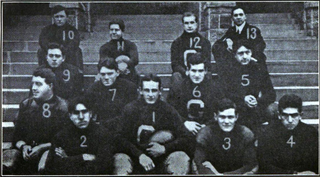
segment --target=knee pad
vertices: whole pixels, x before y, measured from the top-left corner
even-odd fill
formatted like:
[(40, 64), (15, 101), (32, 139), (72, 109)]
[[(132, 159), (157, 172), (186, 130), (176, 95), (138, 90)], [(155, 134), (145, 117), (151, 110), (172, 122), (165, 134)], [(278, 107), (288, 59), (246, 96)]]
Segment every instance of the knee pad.
[(127, 175), (132, 173), (133, 169), (133, 165), (131, 159), (127, 154), (122, 153), (118, 153), (114, 155), (114, 172), (112, 172), (116, 175)]
[(180, 175), (185, 175), (189, 173), (190, 169), (190, 158), (185, 152), (181, 151), (178, 151), (171, 153), (167, 158), (165, 162), (166, 166), (166, 170), (169, 174)]

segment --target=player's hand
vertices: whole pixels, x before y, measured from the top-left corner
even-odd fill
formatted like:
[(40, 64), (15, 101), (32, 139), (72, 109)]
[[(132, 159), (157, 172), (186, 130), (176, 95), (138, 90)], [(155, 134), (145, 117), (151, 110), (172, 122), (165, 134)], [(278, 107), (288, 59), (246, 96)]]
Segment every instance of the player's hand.
[(33, 147), (30, 154), (29, 155), (31, 159), (33, 159), (39, 157), (40, 157), (41, 153), (42, 153), (43, 149), (41, 145), (40, 145)]
[(148, 171), (152, 170), (155, 166), (151, 158), (144, 154), (141, 154), (139, 157), (139, 162), (142, 167), (147, 171)]
[(202, 128), (202, 125), (194, 121), (185, 121), (184, 124), (185, 126), (188, 130), (189, 131), (195, 135), (199, 132), (198, 131)]
[(95, 77), (95, 81), (93, 82), (97, 82), (100, 81), (101, 76), (99, 72)]
[(32, 151), (32, 147), (29, 145), (24, 145), (22, 151), (23, 159), (27, 161), (30, 159), (30, 154), (28, 154)]
[(303, 172), (298, 172), (297, 175), (314, 175), (317, 174), (311, 171), (301, 171)]
[(258, 60), (252, 57), (251, 56), (250, 60), (256, 62), (258, 62)]
[(150, 131), (152, 134), (155, 130), (154, 127), (149, 125), (142, 125), (138, 128), (137, 135), (137, 142), (140, 142), (140, 137), (141, 133), (143, 130)]
[(118, 63), (122, 62), (126, 62), (126, 63), (130, 61), (130, 58), (127, 56), (125, 55), (121, 55), (119, 56), (114, 60)]
[(165, 147), (156, 142), (153, 142), (149, 143), (149, 147), (150, 145), (151, 147), (146, 149), (149, 155), (151, 155), (153, 157), (158, 157), (164, 154), (165, 154)]
[(91, 154), (83, 154), (83, 160), (86, 161), (94, 161), (96, 159), (95, 155)]
[(202, 163), (203, 166), (210, 169), (215, 175), (223, 175), (223, 174), (218, 172), (215, 168), (209, 161), (206, 161)]
[(244, 100), (247, 106), (251, 108), (253, 108), (257, 106), (258, 104), (257, 99), (252, 95), (249, 95), (245, 96)]
[(60, 146), (59, 148), (55, 148), (55, 151), (56, 155), (62, 158), (67, 158), (68, 156), (64, 150), (64, 148), (63, 150)]
[(233, 46), (232, 48), (233, 44), (233, 41), (229, 38), (226, 39), (227, 47), (227, 49), (230, 53), (233, 49)]

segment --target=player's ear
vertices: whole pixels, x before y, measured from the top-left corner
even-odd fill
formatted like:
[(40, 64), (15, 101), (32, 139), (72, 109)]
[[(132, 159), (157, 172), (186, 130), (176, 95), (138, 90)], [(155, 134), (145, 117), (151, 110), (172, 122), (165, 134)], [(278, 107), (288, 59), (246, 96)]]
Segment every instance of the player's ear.
[(50, 89), (52, 90), (53, 88), (53, 83), (49, 83), (51, 84), (48, 84)]
[(217, 115), (218, 114), (214, 113), (214, 118), (216, 122), (218, 118), (217, 119)]
[(279, 121), (280, 119), (281, 121), (281, 116), (279, 111), (277, 111)]
[(138, 90), (140, 94), (141, 96), (142, 94), (142, 89), (143, 88), (139, 87)]
[(239, 116), (239, 113), (236, 113), (235, 119), (237, 119), (234, 121), (237, 121)]
[(187, 77), (189, 74), (189, 70), (187, 66), (186, 70), (187, 71), (185, 72)]
[(65, 55), (62, 55), (62, 62), (66, 61), (65, 60)]

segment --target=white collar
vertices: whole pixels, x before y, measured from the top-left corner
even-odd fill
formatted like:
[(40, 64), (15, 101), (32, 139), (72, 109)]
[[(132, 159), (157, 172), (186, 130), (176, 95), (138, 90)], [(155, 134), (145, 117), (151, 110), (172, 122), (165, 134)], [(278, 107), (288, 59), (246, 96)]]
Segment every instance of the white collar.
[(246, 23), (245, 21), (244, 23), (239, 26), (236, 25), (236, 31), (239, 30), (240, 32), (239, 33), (240, 35)]

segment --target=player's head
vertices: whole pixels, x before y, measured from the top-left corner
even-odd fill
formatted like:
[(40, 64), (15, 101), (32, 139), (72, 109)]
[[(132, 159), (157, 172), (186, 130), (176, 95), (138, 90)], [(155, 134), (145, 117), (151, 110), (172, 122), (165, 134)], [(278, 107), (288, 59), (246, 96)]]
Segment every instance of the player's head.
[(146, 76), (141, 78), (140, 87), (140, 93), (143, 97), (147, 104), (154, 104), (158, 100), (161, 95), (161, 78), (153, 74), (147, 74)]
[(184, 27), (184, 31), (188, 33), (192, 33), (197, 32), (198, 26), (198, 18), (196, 14), (191, 12), (185, 12), (182, 17), (182, 22)]
[(250, 63), (252, 55), (252, 47), (251, 43), (247, 40), (238, 40), (234, 42), (233, 47), (233, 52), (236, 60), (242, 65), (246, 65)]
[(105, 86), (109, 86), (113, 85), (113, 84), (116, 80), (119, 75), (118, 66), (118, 65), (113, 58), (106, 57), (101, 60), (101, 61), (98, 65), (98, 67), (99, 73), (101, 77), (100, 78), (101, 83)]
[(54, 92), (54, 88), (56, 81), (56, 77), (52, 70), (47, 68), (38, 68), (33, 72), (32, 81), (32, 85), (31, 89), (33, 96), (35, 99), (44, 101), (49, 99), (53, 96)]
[(279, 114), (279, 118), (282, 122), (282, 123), (287, 129), (291, 130), (295, 128), (298, 124), (301, 119), (302, 114), (302, 100), (299, 96), (292, 94), (287, 94), (280, 98), (278, 108)]
[(187, 69), (186, 73), (189, 77), (193, 83), (197, 84), (201, 83), (204, 79), (207, 72), (207, 70), (205, 66), (205, 62), (206, 60), (202, 55), (201, 53), (196, 53), (188, 56), (187, 61)]
[(53, 18), (54, 22), (55, 25), (60, 26), (64, 26), (62, 25), (66, 24), (68, 16), (67, 18), (67, 14), (68, 15), (65, 7), (64, 7), (60, 5), (56, 5), (58, 6), (53, 7), (51, 14)]
[(238, 118), (237, 108), (234, 102), (227, 98), (223, 98), (218, 104), (217, 110), (215, 114), (215, 119), (218, 123), (220, 128), (225, 132), (229, 132), (232, 131)]
[(56, 43), (50, 43), (47, 48), (46, 53), (46, 57), (48, 64), (51, 68), (56, 68), (60, 66), (65, 60), (65, 51), (62, 45), (60, 45)]
[(92, 113), (90, 109), (90, 105), (86, 99), (84, 98), (86, 97), (79, 96), (81, 97), (76, 97), (69, 102), (68, 107), (69, 115), (70, 119), (76, 127), (80, 129), (84, 129), (88, 127), (89, 124), (92, 117)]
[(243, 9), (239, 7), (234, 7), (231, 12), (231, 15), (232, 19), (237, 26), (239, 26), (245, 22), (246, 20), (246, 15)]
[(123, 33), (125, 29), (125, 25), (123, 20), (119, 19), (112, 19), (109, 23), (109, 31), (111, 39), (116, 40), (121, 38), (122, 36), (122, 31)]

